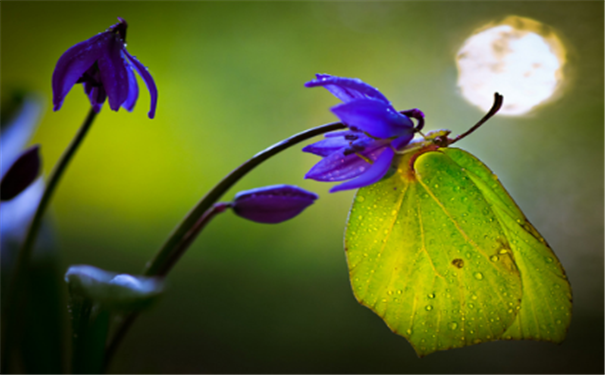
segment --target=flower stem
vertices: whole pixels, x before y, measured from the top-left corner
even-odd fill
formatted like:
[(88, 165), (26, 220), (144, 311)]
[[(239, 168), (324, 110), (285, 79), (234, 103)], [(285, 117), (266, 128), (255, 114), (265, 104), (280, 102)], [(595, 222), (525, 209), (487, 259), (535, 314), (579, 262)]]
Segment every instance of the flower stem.
[(33, 252), (34, 247), (38, 233), (42, 223), (42, 219), (54, 192), (58, 185), (62, 176), (82, 141), (93, 123), (97, 113), (91, 108), (78, 132), (65, 151), (51, 173), (33, 218), (30, 224), (24, 241), (18, 253), (8, 292), (7, 310), (8, 316), (5, 321), (10, 328), (4, 337), (5, 341), (2, 346), (3, 356), (3, 371), (9, 358), (4, 355), (14, 336), (20, 325), (15, 320), (19, 316), (17, 311), (22, 304), (20, 300), (20, 295), (19, 291), (26, 281), (26, 276), (29, 266), (29, 261)]
[[(234, 184), (257, 166), (269, 158), (290, 147), (321, 134), (347, 128), (344, 124), (338, 122), (319, 126), (294, 135), (258, 153), (226, 176), (206, 194), (173, 231), (168, 239), (150, 262), (145, 266), (144, 276), (154, 276), (165, 277), (172, 267), (191, 244), (195, 238), (210, 220), (219, 212), (223, 212), (225, 208), (224, 203), (216, 203)], [(128, 330), (132, 325), (138, 315), (137, 313), (130, 313), (121, 321), (107, 347), (105, 364), (107, 368), (118, 346)]]

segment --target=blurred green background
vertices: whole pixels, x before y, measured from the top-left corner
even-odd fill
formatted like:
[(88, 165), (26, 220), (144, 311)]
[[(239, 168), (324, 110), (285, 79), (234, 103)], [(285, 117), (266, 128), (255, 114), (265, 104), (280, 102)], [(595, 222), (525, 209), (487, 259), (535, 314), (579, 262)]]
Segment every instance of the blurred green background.
[(484, 161), (498, 176), (528, 217), (549, 242), (567, 271), (574, 293), (574, 315), (567, 339), (561, 345), (539, 342), (497, 342), (437, 353), (419, 360), (408, 342), (392, 333), (376, 314), (357, 304), (350, 289), (343, 247), (344, 224), (354, 191), (328, 195), (329, 185), (303, 179), (303, 174), (319, 159), (293, 148), (264, 164), (235, 186), (225, 199), (242, 189), (281, 183), (295, 184), (320, 194), (320, 200), (297, 218), (278, 226), (254, 224), (227, 213), (215, 219), (169, 276), (169, 290), (156, 308), (140, 317), (117, 354), (111, 372), (220, 373), (579, 373), (603, 371), (603, 149), (604, 102), (603, 87), (603, 2), (531, 2), (1, 2), (2, 96), (24, 89), (43, 93), (48, 105), (33, 142), (40, 142), (46, 175), (75, 133), (90, 106), (80, 86), (73, 87), (60, 112), (52, 112), (50, 81), (55, 62), (66, 49), (115, 23), (118, 15), (128, 21), (128, 50), (149, 68), (160, 90), (156, 119), (148, 120), (149, 96), (143, 87), (134, 113), (110, 111), (106, 104), (56, 193), (51, 212), (63, 266), (86, 263), (117, 272), (138, 273), (189, 209), (223, 176), (258, 151), (294, 133), (335, 120), (328, 109), (338, 101), (323, 89), (305, 89), (302, 84), (318, 72), (360, 78), (381, 90), (398, 109), (418, 107), (426, 113), (426, 129), (449, 128), (457, 135), (476, 122), (483, 114), (459, 96), (455, 56), (463, 42), (477, 27), (512, 14), (532, 18), (555, 28), (568, 51), (567, 80), (561, 98), (523, 117), (497, 117), (459, 145)]

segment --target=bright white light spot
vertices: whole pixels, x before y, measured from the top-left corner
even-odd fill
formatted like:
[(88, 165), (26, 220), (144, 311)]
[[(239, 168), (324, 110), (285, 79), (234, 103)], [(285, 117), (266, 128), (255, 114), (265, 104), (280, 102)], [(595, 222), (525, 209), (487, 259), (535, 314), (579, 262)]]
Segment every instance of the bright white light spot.
[(492, 106), (495, 92), (498, 92), (504, 96), (504, 105), (498, 114), (511, 115), (520, 115), (528, 112), (534, 107), (552, 97), (560, 86), (563, 78), (562, 68), (565, 62), (565, 53), (562, 44), (553, 32), (549, 31), (547, 26), (530, 19), (511, 16), (498, 25), (488, 25), (467, 39), (457, 55), (457, 64), (459, 73), (458, 84), (464, 97), (473, 104), (486, 111)]

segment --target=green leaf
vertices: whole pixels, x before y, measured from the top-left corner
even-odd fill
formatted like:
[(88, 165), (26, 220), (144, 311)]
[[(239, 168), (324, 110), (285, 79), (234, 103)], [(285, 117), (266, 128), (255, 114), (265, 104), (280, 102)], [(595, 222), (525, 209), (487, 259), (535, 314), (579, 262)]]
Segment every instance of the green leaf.
[(358, 301), (378, 314), (394, 332), (403, 336), (411, 343), (419, 356), (442, 350), (502, 339), (530, 339), (560, 342), (564, 337), (571, 318), (571, 290), (559, 261), (542, 237), (527, 220), (492, 172), (475, 157), (459, 149), (437, 147), (429, 138), (401, 156), (397, 172), (391, 177), (359, 190), (352, 206), (345, 236), (345, 247), (353, 291)]

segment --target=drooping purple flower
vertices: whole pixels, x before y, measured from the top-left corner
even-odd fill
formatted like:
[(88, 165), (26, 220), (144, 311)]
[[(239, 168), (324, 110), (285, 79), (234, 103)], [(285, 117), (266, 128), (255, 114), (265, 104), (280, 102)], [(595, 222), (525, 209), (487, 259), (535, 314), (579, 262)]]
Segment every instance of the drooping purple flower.
[(315, 194), (295, 186), (289, 185), (273, 185), (240, 192), (236, 194), (232, 207), (235, 213), (239, 216), (256, 222), (273, 224), (282, 222), (290, 219), (298, 215), (319, 197)]
[(157, 88), (153, 79), (146, 67), (127, 51), (125, 42), (127, 25), (126, 21), (118, 17), (119, 22), (105, 31), (71, 47), (59, 58), (52, 77), (53, 101), (55, 111), (60, 109), (67, 94), (76, 83), (82, 83), (85, 91), (95, 111), (99, 112), (106, 98), (108, 99), (110, 108), (115, 111), (122, 107), (129, 111), (133, 110), (138, 97), (138, 86), (134, 73), (135, 69), (144, 81), (150, 93), (151, 99), (151, 107), (148, 114), (149, 118), (153, 118), (155, 114), (158, 94)]
[[(376, 89), (358, 79), (338, 77), (325, 74), (317, 74), (316, 79), (306, 83), (306, 87), (322, 86), (344, 102), (331, 108), (332, 112), (345, 124), (349, 127), (349, 130), (325, 134), (325, 139), (307, 146), (302, 151), (325, 157), (307, 173), (304, 177), (327, 182), (350, 180), (332, 188), (330, 192), (359, 188), (376, 183), (386, 175), (396, 152), (408, 144), (416, 132), (420, 130), (423, 124), (424, 113), (416, 109), (400, 112), (396, 111), (386, 97)], [(419, 120), (416, 128), (410, 117)]]

